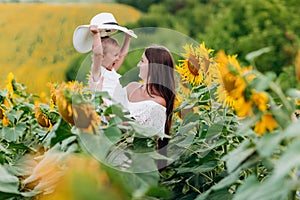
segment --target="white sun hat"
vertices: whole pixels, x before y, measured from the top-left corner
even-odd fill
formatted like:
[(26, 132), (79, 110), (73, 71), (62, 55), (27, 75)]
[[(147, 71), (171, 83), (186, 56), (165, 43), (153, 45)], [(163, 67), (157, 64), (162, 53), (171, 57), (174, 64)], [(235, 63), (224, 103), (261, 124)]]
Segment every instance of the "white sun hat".
[(103, 37), (108, 36), (118, 31), (119, 30), (135, 38), (137, 38), (137, 36), (133, 31), (128, 29), (125, 27), (119, 26), (116, 20), (112, 14), (110, 13), (105, 12), (98, 14), (92, 18), (89, 25), (81, 25), (76, 28), (73, 35), (73, 45), (76, 50), (80, 53), (86, 53), (92, 50), (93, 38), (93, 34), (90, 30), (90, 26), (92, 25), (96, 25), (100, 31), (100, 36)]

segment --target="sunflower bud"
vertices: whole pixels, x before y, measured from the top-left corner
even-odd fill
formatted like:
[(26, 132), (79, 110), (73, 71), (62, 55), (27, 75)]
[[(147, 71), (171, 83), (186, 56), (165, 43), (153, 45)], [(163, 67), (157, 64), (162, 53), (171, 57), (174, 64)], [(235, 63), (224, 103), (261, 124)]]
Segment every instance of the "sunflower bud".
[(42, 112), (40, 108), (41, 107), (37, 107), (35, 113), (35, 115), (37, 122), (40, 126), (48, 128), (52, 126), (50, 119), (43, 113)]
[(4, 113), (3, 115), (4, 111), (0, 106), (0, 119), (2, 120), (4, 116)]

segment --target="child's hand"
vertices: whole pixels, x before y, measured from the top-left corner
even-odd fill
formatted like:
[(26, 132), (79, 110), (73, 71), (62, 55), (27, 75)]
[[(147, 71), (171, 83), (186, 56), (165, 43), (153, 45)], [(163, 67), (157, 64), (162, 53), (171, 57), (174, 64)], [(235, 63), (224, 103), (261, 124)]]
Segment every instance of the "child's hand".
[[(129, 30), (129, 33), (126, 33), (126, 37), (129, 37), (130, 38), (130, 37), (133, 37), (131, 35), (134, 35), (134, 31), (131, 30)], [(129, 34), (129, 33), (131, 33)], [(130, 34), (132, 34), (130, 35)]]
[(94, 34), (100, 33), (99, 32), (99, 30), (97, 25), (91, 25), (90, 27), (90, 31)]

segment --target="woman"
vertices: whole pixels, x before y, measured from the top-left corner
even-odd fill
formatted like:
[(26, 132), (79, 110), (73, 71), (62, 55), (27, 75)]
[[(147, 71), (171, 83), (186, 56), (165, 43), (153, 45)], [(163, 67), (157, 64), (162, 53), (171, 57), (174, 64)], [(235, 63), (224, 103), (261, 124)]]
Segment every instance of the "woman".
[[(141, 59), (137, 65), (140, 69), (139, 77), (143, 80), (143, 83), (133, 82), (129, 84), (126, 88), (128, 100), (128, 108), (132, 117), (134, 117), (140, 124), (150, 126), (160, 131), (164, 131), (165, 134), (169, 135), (171, 126), (174, 101), (175, 97), (174, 65), (174, 61), (170, 52), (165, 47), (159, 46), (152, 46), (145, 49)], [(167, 138), (162, 139), (158, 139), (158, 143), (157, 147), (160, 154), (165, 155), (167, 154), (167, 150), (166, 146), (168, 142)], [(160, 170), (164, 169), (166, 165), (166, 161), (160, 160), (157, 164)]]
[[(175, 96), (174, 63), (173, 57), (167, 48), (160, 46), (151, 46), (146, 48), (141, 59), (137, 65), (140, 69), (139, 77), (143, 80), (143, 83), (133, 82), (128, 84), (124, 90), (127, 102), (123, 103), (130, 113), (130, 116), (137, 120), (142, 125), (149, 126), (168, 135), (170, 134), (173, 108)], [(168, 138), (158, 139), (157, 144), (158, 152), (163, 155), (167, 155), (167, 150)], [(157, 163), (158, 168), (161, 172), (165, 168), (167, 164), (165, 160), (159, 160)], [(99, 89), (103, 87), (100, 84), (100, 87), (94, 86), (95, 88)], [(119, 79), (115, 82), (119, 84)]]

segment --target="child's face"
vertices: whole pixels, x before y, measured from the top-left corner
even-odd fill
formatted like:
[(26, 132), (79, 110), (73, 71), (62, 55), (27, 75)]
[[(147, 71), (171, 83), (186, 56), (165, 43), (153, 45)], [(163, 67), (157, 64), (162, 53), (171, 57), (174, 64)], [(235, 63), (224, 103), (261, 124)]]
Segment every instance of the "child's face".
[(120, 52), (120, 48), (118, 46), (110, 45), (112, 44), (107, 44), (104, 49), (104, 56), (102, 64), (104, 67), (108, 68), (112, 67), (113, 68), (115, 63), (118, 61)]

